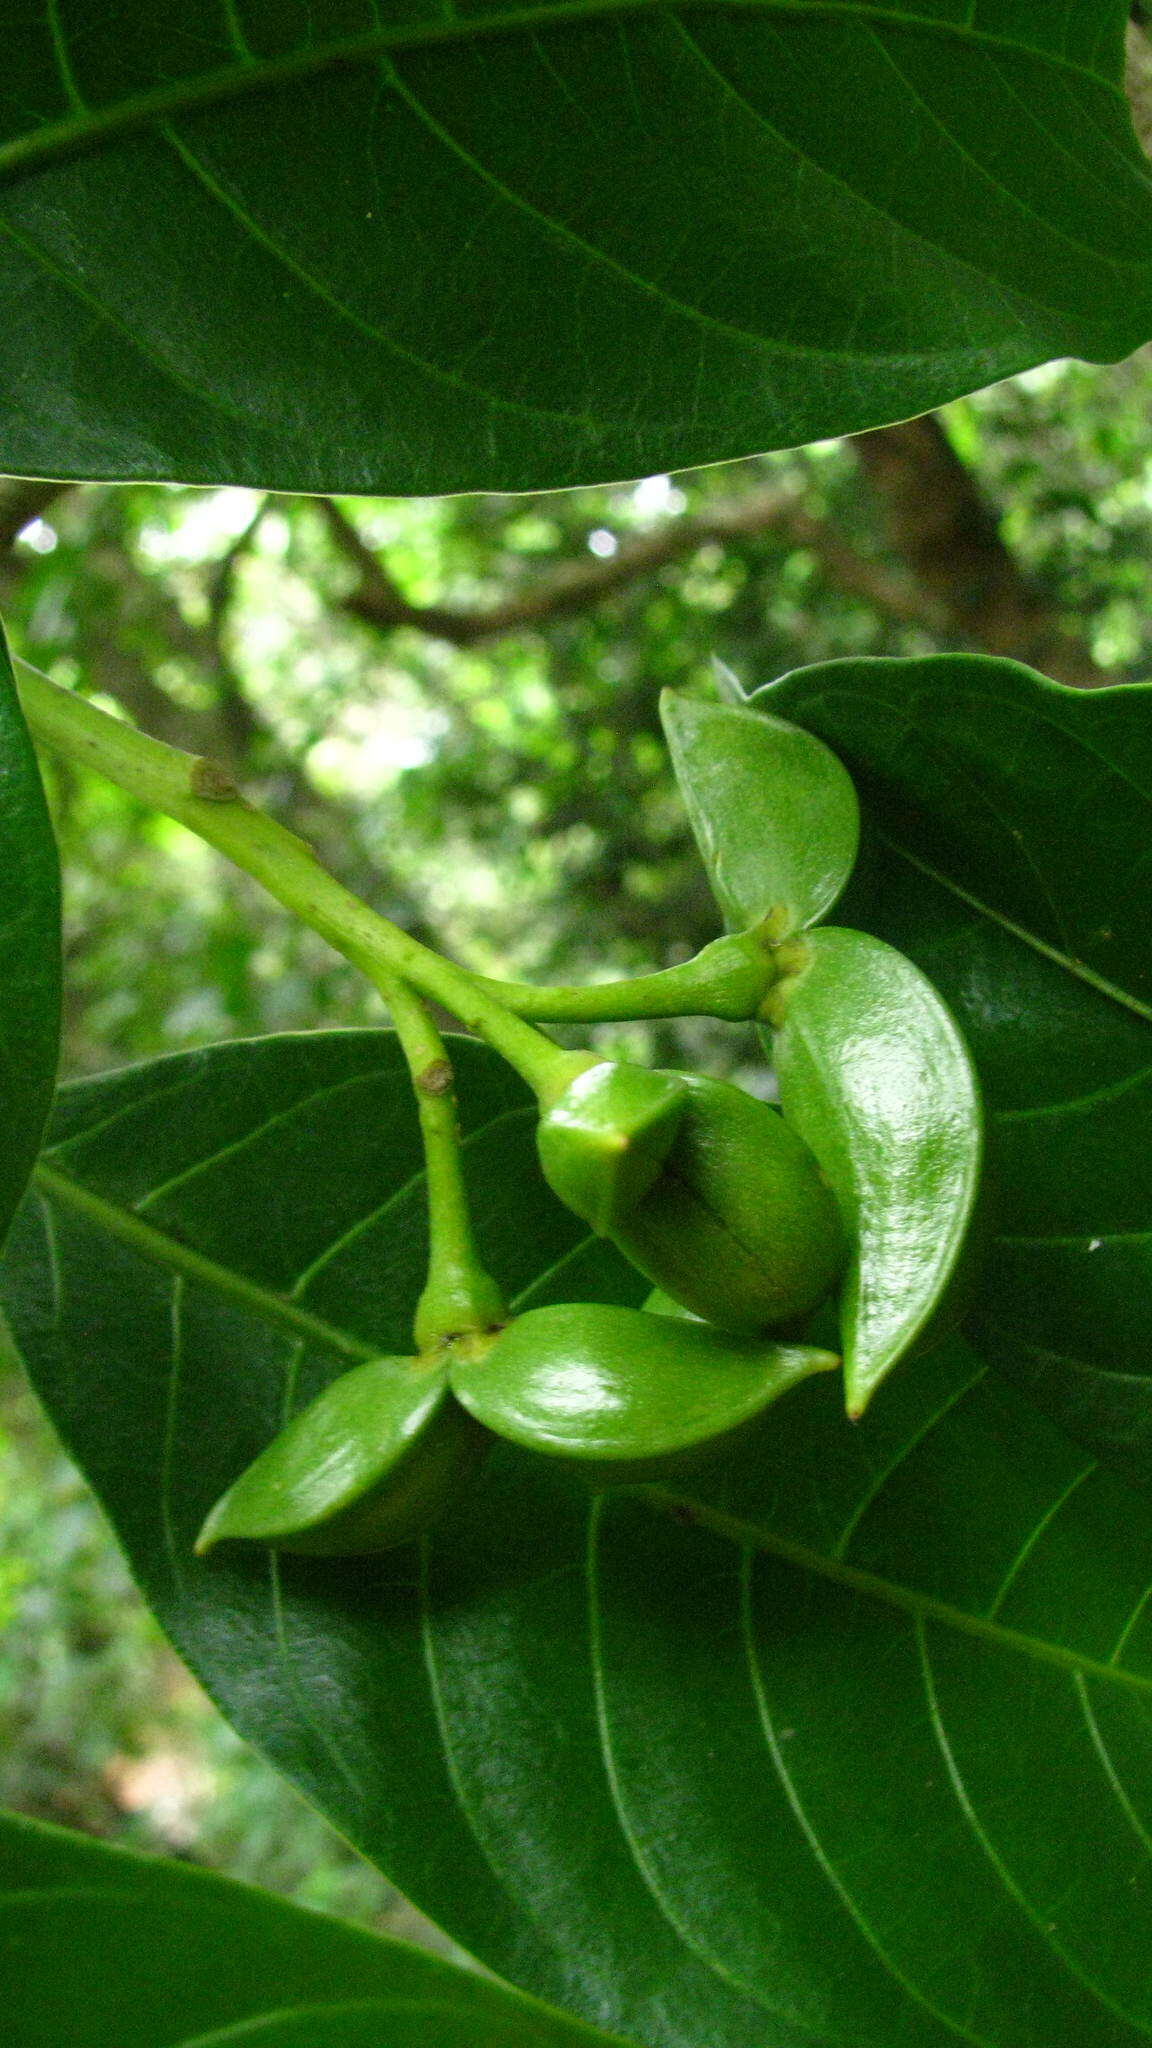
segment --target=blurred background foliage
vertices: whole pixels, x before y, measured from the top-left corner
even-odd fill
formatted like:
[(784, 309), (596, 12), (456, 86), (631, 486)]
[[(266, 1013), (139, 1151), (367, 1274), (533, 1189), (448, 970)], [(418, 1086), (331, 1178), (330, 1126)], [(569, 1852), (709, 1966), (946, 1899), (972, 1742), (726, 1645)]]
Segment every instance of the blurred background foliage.
[[(1011, 655), (1079, 687), (1124, 683), (1152, 673), (1152, 352), (1108, 371), (1056, 365), (921, 419), (844, 442), (635, 483), (554, 495), (396, 502), (263, 497), (250, 491), (0, 482), (0, 602), (16, 649), (42, 669), (171, 742), (217, 757), (375, 907), (482, 972), (563, 981), (639, 972), (684, 958), (718, 930), (659, 736), (660, 687), (709, 692), (717, 656), (750, 688), (798, 664), (850, 654), (916, 654), (959, 647)], [(76, 1477), (21, 1389), (15, 1361), (0, 1355), (0, 1802), (103, 1834), (219, 1865), (312, 1903), (411, 1933), (409, 1910), (228, 1732), (154, 1630)], [(68, 983), (65, 1071), (78, 1075), (226, 1036), (377, 1022), (378, 1002), (348, 969), (207, 849), (114, 791), (51, 764), (47, 772), (66, 871)], [(752, 1075), (752, 1041), (722, 1027), (692, 1024), (601, 1036), (634, 1052)]]

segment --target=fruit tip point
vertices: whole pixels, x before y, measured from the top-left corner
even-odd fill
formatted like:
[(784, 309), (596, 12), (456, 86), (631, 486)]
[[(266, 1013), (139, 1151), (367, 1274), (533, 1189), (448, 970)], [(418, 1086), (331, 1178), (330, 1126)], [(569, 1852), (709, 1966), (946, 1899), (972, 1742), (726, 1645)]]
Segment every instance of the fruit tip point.
[(193, 1551), (196, 1556), (203, 1556), (221, 1540), (221, 1536), (227, 1532), (220, 1529), (219, 1503), (217, 1503), (204, 1519), (193, 1546)]

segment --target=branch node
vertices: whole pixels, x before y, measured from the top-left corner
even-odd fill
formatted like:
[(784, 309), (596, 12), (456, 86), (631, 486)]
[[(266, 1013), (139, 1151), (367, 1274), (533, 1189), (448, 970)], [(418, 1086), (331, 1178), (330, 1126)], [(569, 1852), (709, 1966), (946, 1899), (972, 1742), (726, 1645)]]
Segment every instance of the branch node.
[(242, 794), (233, 776), (223, 765), (207, 757), (193, 757), (189, 771), (189, 791), (194, 797), (211, 802), (243, 802)]
[(450, 1092), (453, 1086), (454, 1077), (450, 1062), (446, 1058), (435, 1060), (415, 1076), (415, 1086), (422, 1093), (433, 1096), (441, 1096)]

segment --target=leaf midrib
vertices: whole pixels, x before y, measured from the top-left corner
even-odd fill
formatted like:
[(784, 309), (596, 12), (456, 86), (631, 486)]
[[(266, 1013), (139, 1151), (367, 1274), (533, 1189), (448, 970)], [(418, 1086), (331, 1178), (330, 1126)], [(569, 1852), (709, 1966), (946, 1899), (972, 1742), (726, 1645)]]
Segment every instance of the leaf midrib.
[(35, 1168), (34, 1181), (47, 1196), (87, 1218), (146, 1259), (176, 1275), (206, 1286), (243, 1308), (285, 1328), (295, 1339), (322, 1344), (359, 1363), (378, 1358), (381, 1350), (297, 1306), (287, 1298), (232, 1271), (140, 1219), (134, 1212), (101, 1196), (42, 1160)]
[(666, 1488), (647, 1485), (620, 1491), (737, 1545), (742, 1550), (759, 1552), (906, 1613), (920, 1622), (935, 1622), (986, 1643), (1152, 1699), (1152, 1679), (1012, 1628), (985, 1617), (956, 1607), (946, 1601), (844, 1563), (796, 1541), (771, 1533), (737, 1516), (703, 1505), (691, 1496)]
[[(466, 44), (511, 33), (532, 34), (549, 27), (579, 27), (605, 18), (666, 14), (669, 0), (539, 0), (535, 7), (497, 11), (484, 18), (396, 24), (271, 58), (243, 61), (137, 93), (105, 108), (81, 109), (0, 147), (0, 182), (10, 183), (41, 168), (83, 155), (114, 139), (145, 129), (154, 123), (378, 57), (455, 42)], [(1043, 47), (1012, 40), (966, 24), (909, 14), (881, 4), (819, 4), (819, 0), (695, 0), (704, 10), (814, 19), (820, 16), (923, 32), (1015, 56), (1030, 55), (1067, 74), (1085, 79), (1101, 90), (1112, 89), (1101, 73)]]

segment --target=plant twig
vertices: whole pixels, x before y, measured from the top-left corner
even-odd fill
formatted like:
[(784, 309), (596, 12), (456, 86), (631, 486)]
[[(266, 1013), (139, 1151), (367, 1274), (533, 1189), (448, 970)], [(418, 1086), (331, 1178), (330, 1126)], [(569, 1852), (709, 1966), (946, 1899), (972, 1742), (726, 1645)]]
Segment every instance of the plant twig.
[(528, 1023), (518, 1018), (467, 973), (376, 914), (323, 869), (310, 847), (285, 828), (247, 803), (227, 770), (204, 757), (185, 754), (131, 728), (20, 661), (15, 664), (21, 701), (34, 737), (79, 765), (89, 767), (217, 847), (370, 978), (399, 977), (441, 1004), (506, 1058), (547, 1104), (591, 1061), (590, 1056), (566, 1053)]

